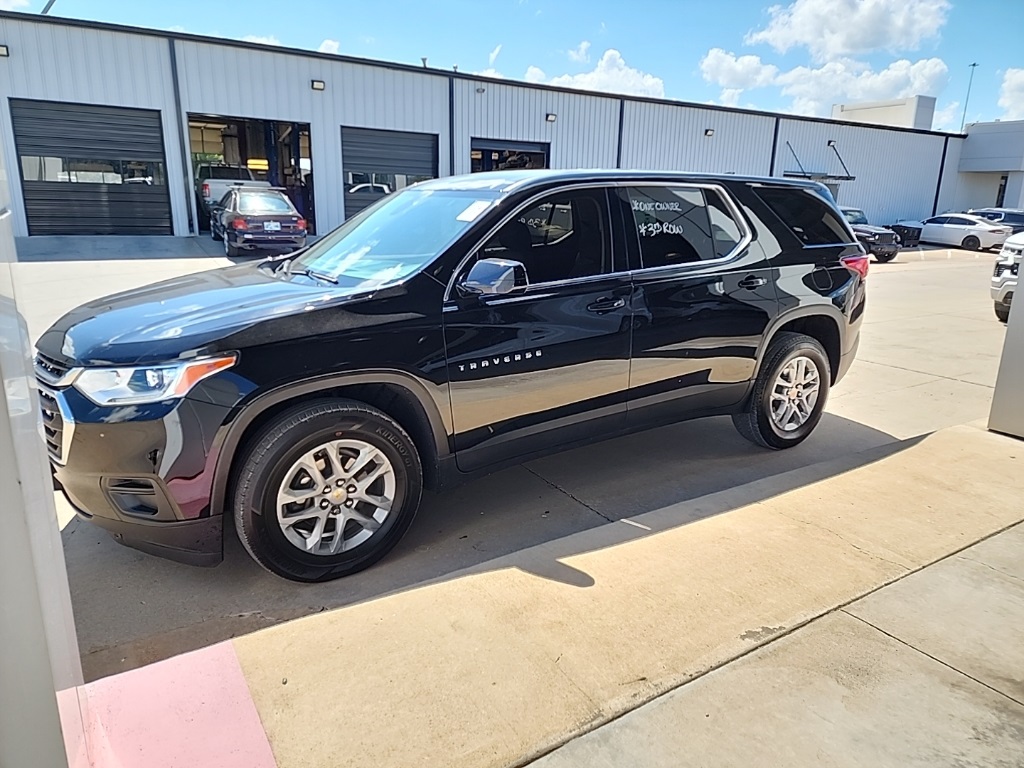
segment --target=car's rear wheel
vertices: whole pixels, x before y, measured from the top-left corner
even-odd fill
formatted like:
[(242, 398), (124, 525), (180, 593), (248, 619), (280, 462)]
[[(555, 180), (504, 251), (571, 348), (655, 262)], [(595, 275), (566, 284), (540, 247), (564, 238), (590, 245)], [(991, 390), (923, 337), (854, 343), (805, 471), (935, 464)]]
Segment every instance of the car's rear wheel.
[(226, 233), (223, 238), (225, 254), (227, 258), (234, 258), (240, 256), (240, 249), (234, 245), (230, 243), (229, 239)]
[(968, 236), (963, 239), (962, 243), (962, 247), (967, 250), (978, 250), (981, 244), (979, 239), (975, 236)]
[(830, 368), (826, 352), (816, 339), (802, 334), (785, 332), (777, 335), (772, 341), (766, 353), (748, 405), (742, 413), (732, 415), (734, 424), (742, 436), (759, 446), (774, 449), (783, 449), (795, 446), (807, 438), (820, 421), (830, 388)]
[(997, 302), (994, 305), (995, 314), (998, 320), (1004, 323), (1007, 323), (1009, 317), (1010, 307), (1011, 306)]
[(394, 547), (409, 528), (419, 506), (422, 489), (422, 471), (419, 457), (411, 438), (394, 420), (372, 407), (354, 401), (323, 400), (296, 407), (279, 416), (256, 437), (242, 457), (234, 494), (234, 515), (239, 538), (250, 555), (267, 570), (294, 581), (321, 582), (356, 573), (375, 563)]

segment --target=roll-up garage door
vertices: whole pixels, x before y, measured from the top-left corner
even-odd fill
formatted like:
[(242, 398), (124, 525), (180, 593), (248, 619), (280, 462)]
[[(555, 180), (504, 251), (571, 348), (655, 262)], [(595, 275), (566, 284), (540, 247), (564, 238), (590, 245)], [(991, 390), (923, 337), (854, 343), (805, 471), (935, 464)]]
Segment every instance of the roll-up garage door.
[(19, 160), (29, 235), (78, 234), (172, 234), (172, 228), (162, 129), (159, 111), (44, 101), (10, 100), (13, 128)]
[(432, 134), (341, 127), (343, 168), (345, 179), (345, 216), (350, 217), (391, 192), (422, 180), (438, 177), (438, 135)]

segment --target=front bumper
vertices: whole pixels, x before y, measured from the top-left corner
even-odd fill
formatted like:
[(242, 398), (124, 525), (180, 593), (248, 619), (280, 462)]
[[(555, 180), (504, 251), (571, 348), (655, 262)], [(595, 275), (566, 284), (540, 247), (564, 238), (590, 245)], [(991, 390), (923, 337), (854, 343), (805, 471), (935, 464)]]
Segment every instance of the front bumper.
[(865, 248), (872, 254), (877, 255), (888, 255), (898, 253), (902, 247), (898, 244), (892, 243), (891, 244), (871, 243), (873, 244), (864, 243)]
[(55, 389), (39, 385), (49, 453), (56, 483), (82, 518), (109, 531), (119, 543), (159, 556), (193, 565), (217, 565), (222, 559), (222, 515), (209, 507), (213, 473), (206, 464), (210, 449), (204, 436), (213, 434), (227, 410), (204, 403), (194, 403), (187, 399), (152, 405), (100, 409), (73, 388)]

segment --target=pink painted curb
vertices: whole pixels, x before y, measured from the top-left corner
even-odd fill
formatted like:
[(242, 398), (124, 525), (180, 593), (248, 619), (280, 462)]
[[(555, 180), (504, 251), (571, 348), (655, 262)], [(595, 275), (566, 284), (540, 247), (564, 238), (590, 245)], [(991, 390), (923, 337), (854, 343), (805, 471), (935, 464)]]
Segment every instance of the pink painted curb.
[(89, 768), (278, 768), (232, 643), (228, 641), (87, 684), (77, 690), (78, 697), (63, 695), (69, 705), (77, 699), (82, 711), (61, 706), (62, 724), (66, 730), (84, 726)]

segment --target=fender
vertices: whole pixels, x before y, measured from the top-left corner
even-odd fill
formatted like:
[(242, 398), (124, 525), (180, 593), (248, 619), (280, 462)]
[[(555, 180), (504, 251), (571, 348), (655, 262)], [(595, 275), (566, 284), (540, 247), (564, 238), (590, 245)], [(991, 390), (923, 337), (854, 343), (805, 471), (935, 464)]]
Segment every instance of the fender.
[(240, 411), (234, 419), (222, 426), (215, 437), (209, 454), (215, 463), (214, 477), (209, 508), (211, 516), (223, 513), (233, 460), (246, 429), (267, 409), (293, 399), (340, 387), (364, 384), (391, 384), (405, 389), (416, 399), (426, 416), (434, 441), (432, 448), (438, 463), (445, 461), (451, 454), (450, 430), (427, 386), (413, 375), (397, 370), (380, 369), (327, 375), (290, 383), (263, 393), (248, 402), (239, 405)]
[[(847, 330), (848, 320), (839, 309), (829, 302), (799, 306), (780, 314), (771, 320), (763, 335), (757, 351), (757, 359), (754, 373), (751, 381), (756, 380), (765, 358), (765, 353), (775, 336), (783, 326), (795, 320), (806, 317), (827, 317), (835, 323), (839, 335), (840, 343), (839, 353), (841, 358), (847, 348)], [(834, 365), (839, 366), (840, 361), (836, 360)]]

